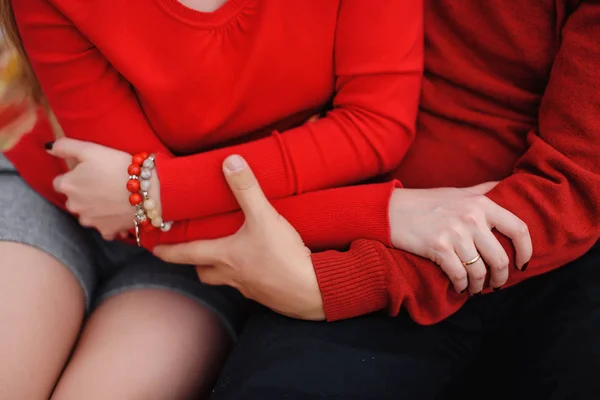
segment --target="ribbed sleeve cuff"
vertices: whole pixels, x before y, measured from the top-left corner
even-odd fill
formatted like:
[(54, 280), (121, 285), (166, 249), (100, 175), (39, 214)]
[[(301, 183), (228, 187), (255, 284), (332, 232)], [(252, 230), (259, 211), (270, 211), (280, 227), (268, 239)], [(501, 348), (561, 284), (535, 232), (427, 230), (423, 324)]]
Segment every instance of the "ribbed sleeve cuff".
[(342, 320), (378, 311), (386, 308), (388, 303), (387, 280), (387, 272), (376, 245), (367, 241), (357, 241), (348, 252), (342, 252), (330, 251), (313, 254), (312, 259), (322, 295), (326, 317), (328, 321)]

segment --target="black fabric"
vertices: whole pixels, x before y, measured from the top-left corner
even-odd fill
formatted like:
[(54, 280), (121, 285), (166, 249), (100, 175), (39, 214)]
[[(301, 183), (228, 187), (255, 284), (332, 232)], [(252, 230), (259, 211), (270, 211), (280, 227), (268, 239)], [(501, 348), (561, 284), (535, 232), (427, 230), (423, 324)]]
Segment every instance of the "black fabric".
[(597, 246), (585, 256), (573, 263), (550, 273), (492, 294), (472, 298), (461, 311), (435, 326), (418, 326), (405, 314), (392, 318), (377, 314), (335, 323), (315, 323), (292, 320), (262, 309), (254, 313), (247, 325), (215, 388), (212, 400), (275, 399), (462, 399), (478, 398), (577, 399), (600, 398), (600, 250)]

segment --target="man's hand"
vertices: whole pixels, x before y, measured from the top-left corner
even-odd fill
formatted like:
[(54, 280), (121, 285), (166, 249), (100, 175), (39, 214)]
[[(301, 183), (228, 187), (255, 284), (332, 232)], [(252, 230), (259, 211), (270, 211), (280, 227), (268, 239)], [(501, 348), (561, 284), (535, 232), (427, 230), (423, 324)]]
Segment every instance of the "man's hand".
[(309, 251), (293, 227), (273, 208), (263, 193), (253, 173), (245, 161), (240, 156), (229, 156), (225, 161), (223, 170), (227, 181), (241, 208), (245, 215), (245, 223), (235, 235), (219, 239), (156, 247), (154, 252), (159, 258), (172, 263), (197, 265), (198, 275), (204, 283), (212, 285), (228, 285), (237, 289), (248, 298), (256, 301), (277, 312), (290, 317), (309, 320), (321, 320), (325, 318), (322, 299)]

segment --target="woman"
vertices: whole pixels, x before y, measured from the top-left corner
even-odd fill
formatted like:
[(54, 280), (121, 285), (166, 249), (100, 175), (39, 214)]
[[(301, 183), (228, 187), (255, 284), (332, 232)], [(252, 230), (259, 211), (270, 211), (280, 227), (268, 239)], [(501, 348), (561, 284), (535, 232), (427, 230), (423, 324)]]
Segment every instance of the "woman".
[[(11, 329), (2, 331), (0, 339), (4, 363), (11, 368), (0, 375), (1, 384), (9, 398), (47, 399), (55, 386), (53, 398), (187, 398), (208, 387), (243, 318), (243, 298), (234, 290), (203, 286), (191, 268), (170, 266), (132, 244), (109, 241), (123, 231), (131, 231), (137, 211), (159, 228), (174, 220), (172, 232), (142, 230), (140, 240), (148, 248), (158, 241), (190, 240), (202, 235), (217, 236), (239, 220), (213, 225), (210, 232), (182, 229), (186, 220), (212, 216), (239, 208), (221, 176), (221, 161), (234, 150), (252, 162), (270, 197), (275, 198), (362, 181), (395, 168), (413, 137), (422, 68), (422, 2), (385, 1), (370, 7), (359, 1), (327, 2), (301, 0), (283, 3), (249, 0), (179, 2), (170, 0), (118, 3), (26, 0), (12, 3), (16, 23), (26, 52), (49, 105), (68, 138), (54, 144), (48, 125), (42, 120), (2, 161), (0, 239), (2, 280), (2, 318)], [(127, 173), (156, 153), (156, 166), (133, 181), (126, 191)], [(329, 108), (334, 108), (319, 121), (302, 124), (308, 117)], [(145, 183), (150, 202), (132, 202)], [(92, 311), (68, 364), (86, 310)], [(18, 372), (22, 369), (36, 378), (34, 384)], [(11, 3), (4, 1), (5, 17)], [(354, 236), (370, 235), (357, 229)], [(78, 224), (63, 209), (78, 217)], [(7, 304), (18, 304), (14, 313)], [(66, 169), (63, 158), (73, 167)], [(95, 228), (101, 235), (82, 226)]]

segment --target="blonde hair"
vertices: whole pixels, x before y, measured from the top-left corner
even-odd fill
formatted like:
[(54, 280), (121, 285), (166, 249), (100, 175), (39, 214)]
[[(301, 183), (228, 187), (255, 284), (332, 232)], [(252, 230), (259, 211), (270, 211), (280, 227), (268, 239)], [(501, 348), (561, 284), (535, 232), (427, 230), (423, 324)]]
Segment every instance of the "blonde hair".
[(4, 37), (4, 46), (3, 51), (14, 51), (18, 59), (18, 67), (16, 82), (26, 94), (30, 98), (37, 104), (42, 105), (43, 101), (43, 95), (38, 81), (34, 73), (23, 46), (22, 40), (16, 23), (11, 0), (0, 0), (0, 24)]
[(0, 47), (0, 58), (5, 62), (0, 75), (0, 109), (9, 108), (17, 103), (21, 113), (15, 117), (4, 126), (0, 126), (0, 151), (7, 151), (16, 145), (21, 138), (33, 129), (37, 121), (38, 112), (40, 108), (44, 111), (55, 138), (57, 139), (64, 136), (64, 132), (54, 114), (50, 108), (42, 92), (40, 85), (25, 51), (15, 18), (11, 0), (0, 0), (0, 28), (2, 32)]

